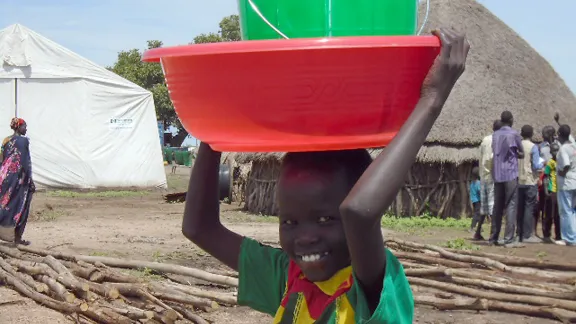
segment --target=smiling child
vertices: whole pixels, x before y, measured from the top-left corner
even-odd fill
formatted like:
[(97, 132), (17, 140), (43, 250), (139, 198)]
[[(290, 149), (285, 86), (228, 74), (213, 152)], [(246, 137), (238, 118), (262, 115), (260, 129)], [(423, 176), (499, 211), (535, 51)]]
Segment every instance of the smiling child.
[(221, 153), (213, 151), (207, 144), (201, 143), (190, 180), (184, 215), (182, 230), (186, 237), (226, 265), (239, 271), (238, 303), (274, 316), (273, 323), (370, 323), (411, 324), (413, 320), (414, 302), (410, 287), (401, 264), (385, 246), (381, 229), (381, 218), (394, 200), (427, 136), (456, 82), (464, 71), (469, 45), (465, 37), (450, 29), (442, 29), (433, 33), (441, 39), (442, 48), (422, 87), (421, 97), (413, 112), (385, 150), (373, 161), (366, 150), (289, 153), (284, 158), (277, 187), (281, 249), (266, 246), (231, 231), (222, 224), (219, 217), (218, 180)]

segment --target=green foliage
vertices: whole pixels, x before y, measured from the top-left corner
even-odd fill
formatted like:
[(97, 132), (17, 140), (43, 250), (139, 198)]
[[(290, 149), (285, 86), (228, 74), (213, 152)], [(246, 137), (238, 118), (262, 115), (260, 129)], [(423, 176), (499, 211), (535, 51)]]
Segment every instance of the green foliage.
[(471, 243), (466, 240), (462, 238), (458, 238), (456, 239), (447, 241), (444, 245), (445, 247), (453, 249), (462, 250), (480, 250), (479, 246), (471, 244)]
[(470, 219), (457, 219), (451, 218), (443, 219), (429, 215), (425, 215), (416, 217), (398, 217), (390, 215), (385, 215), (382, 219), (382, 227), (394, 230), (411, 230), (431, 228), (443, 228), (466, 229), (470, 228)]
[(221, 37), (226, 41), (241, 41), (241, 34), (239, 22), (239, 15), (231, 15), (222, 19), (219, 25), (220, 29), (219, 33), (220, 33)]
[(223, 42), (223, 40), (221, 36), (217, 33), (210, 33), (206, 34), (201, 34), (193, 38), (193, 44), (212, 43)]
[(237, 41), (241, 41), (241, 35), (238, 15), (231, 15), (222, 19), (219, 25), (220, 29), (217, 33), (200, 34), (193, 39), (193, 44), (224, 42)]
[(117, 198), (136, 197), (140, 197), (149, 194), (149, 191), (139, 191), (121, 190), (113, 191), (115, 190), (107, 191), (89, 191), (83, 192), (77, 191), (58, 190), (54, 191), (48, 191), (47, 195), (52, 197), (69, 198)]
[[(107, 68), (111, 71), (136, 84), (152, 92), (154, 99), (157, 117), (165, 122), (165, 126), (173, 125), (178, 128), (179, 133), (176, 140), (179, 139), (181, 143), (172, 143), (178, 147), (188, 134), (183, 128), (175, 112), (172, 102), (171, 102), (160, 63), (150, 63), (142, 62), (142, 52), (138, 49), (131, 49), (120, 52), (114, 65)], [(239, 21), (238, 15), (232, 15), (223, 18), (219, 24), (220, 30), (216, 33), (201, 34), (193, 38), (193, 44), (241, 40)], [(158, 48), (164, 46), (161, 40), (149, 40), (147, 43), (147, 49)]]

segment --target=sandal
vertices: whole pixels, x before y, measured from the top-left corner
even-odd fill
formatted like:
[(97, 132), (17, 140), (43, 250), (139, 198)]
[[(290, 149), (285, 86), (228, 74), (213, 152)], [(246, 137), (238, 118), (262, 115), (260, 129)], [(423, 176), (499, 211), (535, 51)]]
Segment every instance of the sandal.
[(16, 242), (14, 242), (18, 245), (22, 245), (27, 246), (31, 244), (31, 242), (29, 241), (24, 240), (20, 240)]

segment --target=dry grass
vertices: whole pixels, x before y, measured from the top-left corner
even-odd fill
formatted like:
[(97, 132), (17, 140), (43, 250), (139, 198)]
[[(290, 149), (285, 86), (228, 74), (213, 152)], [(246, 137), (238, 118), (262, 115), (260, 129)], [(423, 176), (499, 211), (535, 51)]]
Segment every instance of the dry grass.
[(55, 221), (64, 216), (68, 216), (70, 214), (67, 210), (57, 207), (55, 207), (50, 204), (46, 203), (43, 207), (38, 210), (32, 210), (30, 214), (30, 221), (41, 222), (50, 222)]

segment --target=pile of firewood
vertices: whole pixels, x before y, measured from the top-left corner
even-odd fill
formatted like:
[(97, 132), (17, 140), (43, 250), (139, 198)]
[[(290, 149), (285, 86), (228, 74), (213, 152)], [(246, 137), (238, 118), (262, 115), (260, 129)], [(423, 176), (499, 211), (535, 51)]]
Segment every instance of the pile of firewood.
[(430, 306), (443, 310), (497, 311), (558, 320), (564, 323), (576, 323), (576, 263), (562, 263), (473, 251), (447, 249), (432, 245), (395, 240), (388, 240), (387, 245), (400, 260), (413, 290), (416, 304)]
[[(75, 255), (20, 246), (16, 248), (0, 245), (0, 280), (20, 293), (43, 305), (72, 316), (79, 323), (210, 323), (201, 315), (214, 310), (220, 305), (229, 306), (236, 304), (235, 293), (203, 289), (184, 283), (189, 281), (178, 279), (174, 275), (214, 284), (220, 287), (238, 287), (237, 274), (232, 272), (212, 273), (197, 269), (170, 264), (93, 256)], [(564, 323), (576, 323), (576, 263), (563, 263), (486, 253), (478, 251), (462, 251), (398, 240), (389, 240), (386, 245), (401, 260), (414, 293), (415, 303), (445, 310), (498, 311), (559, 320)], [(165, 275), (163, 280), (146, 280), (120, 272), (117, 268), (132, 269), (146, 269)]]
[(154, 262), (135, 261), (95, 256), (73, 255), (23, 246), (13, 247), (0, 245), (0, 282), (42, 305), (68, 315), (77, 323), (94, 323), (117, 324), (140, 323), (191, 323), (205, 324), (210, 323), (199, 314), (213, 311), (221, 305), (236, 305), (236, 298), (234, 293), (202, 289), (170, 280), (148, 280), (121, 272), (113, 268), (149, 269), (153, 271), (190, 277), (225, 287), (238, 287), (238, 278), (216, 274), (181, 266)]

